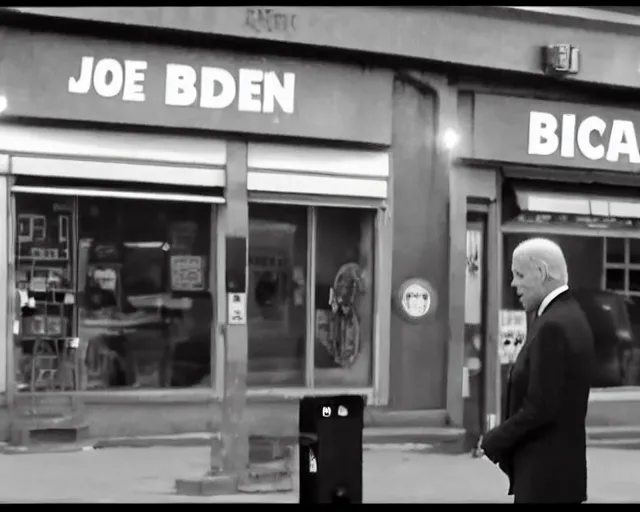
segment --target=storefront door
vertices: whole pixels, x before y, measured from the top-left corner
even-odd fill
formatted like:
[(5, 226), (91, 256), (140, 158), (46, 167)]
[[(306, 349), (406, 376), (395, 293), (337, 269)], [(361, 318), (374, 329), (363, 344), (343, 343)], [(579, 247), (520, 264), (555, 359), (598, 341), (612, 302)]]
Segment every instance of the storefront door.
[(487, 218), (486, 213), (471, 211), (467, 213), (466, 242), (465, 301), (465, 311), (463, 384), (464, 412), (463, 421), (471, 444), (475, 443), (482, 432), (485, 414), (485, 372), (486, 350), (486, 295), (487, 269), (486, 246), (486, 230)]

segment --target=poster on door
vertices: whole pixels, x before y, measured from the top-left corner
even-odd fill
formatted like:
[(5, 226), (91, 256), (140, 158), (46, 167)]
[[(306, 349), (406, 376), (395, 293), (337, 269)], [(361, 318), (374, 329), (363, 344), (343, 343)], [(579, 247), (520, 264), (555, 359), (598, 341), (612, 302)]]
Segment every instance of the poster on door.
[(172, 291), (176, 291), (191, 292), (204, 290), (204, 259), (202, 256), (184, 255), (175, 255), (171, 257), (171, 285)]
[(500, 364), (510, 364), (515, 362), (518, 354), (525, 342), (527, 330), (527, 320), (525, 311), (519, 310), (500, 310), (499, 329), (500, 336), (499, 341), (499, 354)]
[(465, 282), (466, 289), (465, 296), (465, 324), (470, 325), (477, 325), (481, 324), (482, 299), (482, 265), (483, 263), (481, 258), (482, 234), (480, 230), (472, 229), (468, 229), (466, 235), (466, 259)]

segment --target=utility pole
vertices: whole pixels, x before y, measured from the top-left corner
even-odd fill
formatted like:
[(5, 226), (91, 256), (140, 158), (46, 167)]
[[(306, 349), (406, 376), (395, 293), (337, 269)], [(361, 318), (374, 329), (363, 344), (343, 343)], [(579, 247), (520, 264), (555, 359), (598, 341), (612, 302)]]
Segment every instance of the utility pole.
[(219, 210), (218, 226), (222, 228), (217, 230), (218, 262), (224, 261), (225, 269), (224, 295), (215, 299), (226, 301), (226, 318), (218, 318), (218, 324), (223, 325), (222, 332), (217, 334), (224, 336), (224, 354), (216, 354), (216, 357), (225, 357), (222, 414), (219, 438), (213, 436), (211, 447), (209, 471), (203, 476), (189, 479), (176, 479), (176, 493), (188, 495), (213, 495), (237, 493), (239, 481), (249, 469), (249, 436), (245, 419), (248, 355), (247, 304), (248, 228), (247, 175), (247, 143), (234, 141), (227, 143), (227, 156), (226, 205)]

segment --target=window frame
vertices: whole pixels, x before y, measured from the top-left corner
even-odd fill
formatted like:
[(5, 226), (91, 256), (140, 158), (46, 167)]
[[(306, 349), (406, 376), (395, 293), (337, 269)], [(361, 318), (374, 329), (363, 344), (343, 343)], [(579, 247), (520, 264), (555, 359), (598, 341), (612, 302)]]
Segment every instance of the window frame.
[[(630, 290), (630, 271), (636, 271), (640, 270), (640, 263), (631, 263), (631, 242), (632, 238), (628, 237), (603, 237), (603, 268), (601, 280), (601, 289), (605, 291), (609, 291), (620, 294), (627, 298), (634, 297), (640, 297), (640, 291)], [(623, 258), (624, 262), (609, 262), (607, 258), (608, 254), (608, 240), (611, 238), (622, 240), (624, 245)], [(607, 287), (607, 270), (622, 270), (624, 273), (624, 281), (623, 288), (611, 288)]]
[[(381, 227), (387, 217), (387, 201), (342, 198), (304, 196), (297, 195), (292, 197), (282, 194), (249, 193), (249, 203), (300, 206), (305, 207), (307, 214), (307, 271), (305, 296), (306, 306), (305, 310), (306, 318), (305, 342), (304, 382), (303, 390), (330, 394), (336, 387), (315, 387), (315, 293), (317, 261), (317, 213), (319, 208), (333, 207), (369, 210), (373, 212), (372, 226), (373, 244), (372, 298), (373, 308), (372, 321), (371, 374), (368, 385), (360, 387), (346, 386), (340, 388), (351, 392), (360, 391), (373, 399), (375, 390), (379, 388), (380, 378), (380, 323), (379, 314), (380, 280), (382, 264), (381, 251), (382, 240)], [(252, 394), (259, 394), (264, 387), (251, 387)]]

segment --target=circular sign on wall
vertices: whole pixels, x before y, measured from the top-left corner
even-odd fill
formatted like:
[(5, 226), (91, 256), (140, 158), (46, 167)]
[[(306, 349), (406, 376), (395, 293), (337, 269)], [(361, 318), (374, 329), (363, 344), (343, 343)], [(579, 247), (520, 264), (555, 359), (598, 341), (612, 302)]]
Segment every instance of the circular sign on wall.
[(397, 300), (400, 311), (407, 320), (414, 321), (418, 321), (430, 314), (433, 314), (437, 305), (437, 298), (433, 287), (425, 280), (416, 278), (412, 278), (405, 281), (399, 289), (397, 296)]

